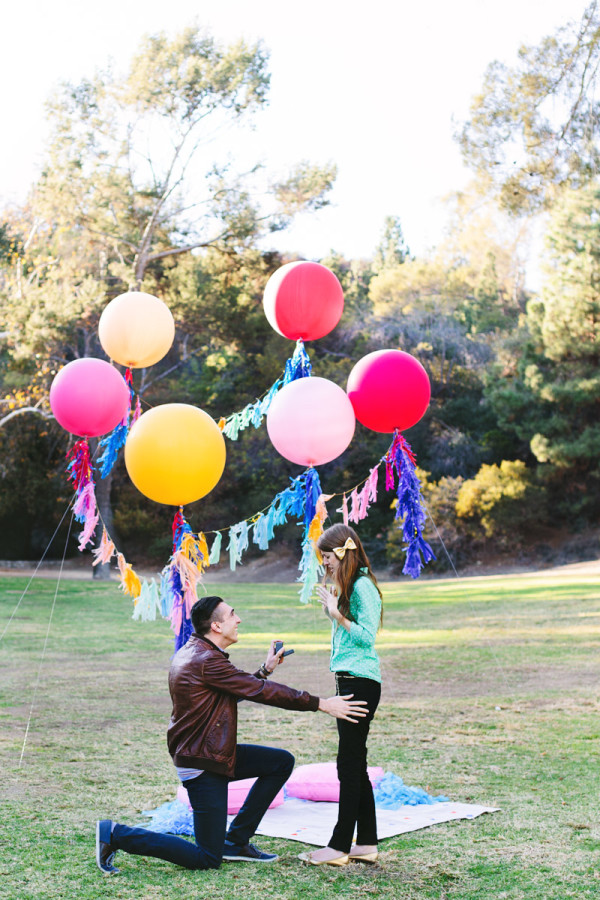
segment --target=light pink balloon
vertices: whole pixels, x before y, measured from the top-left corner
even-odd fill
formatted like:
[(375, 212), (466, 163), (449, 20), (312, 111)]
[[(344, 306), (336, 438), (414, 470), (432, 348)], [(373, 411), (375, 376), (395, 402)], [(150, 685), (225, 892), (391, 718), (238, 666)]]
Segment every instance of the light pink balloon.
[(71, 433), (83, 437), (93, 437), (107, 434), (122, 420), (129, 405), (130, 397), (129, 389), (121, 373), (106, 361), (95, 358), (82, 358), (70, 362), (59, 371), (53, 381), (50, 391), (50, 404), (55, 417), (61, 426)]
[(302, 466), (321, 465), (338, 457), (350, 445), (355, 429), (355, 417), (352, 405), (344, 390), (329, 380), (318, 377), (308, 377), (296, 380), (283, 387), (275, 397), (267, 413), (267, 430), (274, 447), (283, 457)]

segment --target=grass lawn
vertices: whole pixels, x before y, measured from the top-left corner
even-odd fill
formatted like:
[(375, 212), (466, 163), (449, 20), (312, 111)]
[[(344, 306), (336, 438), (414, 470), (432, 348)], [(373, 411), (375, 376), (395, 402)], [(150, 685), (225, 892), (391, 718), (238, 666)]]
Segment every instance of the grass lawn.
[[(560, 900), (600, 897), (600, 729), (598, 687), (600, 680), (600, 587), (595, 576), (546, 574), (383, 584), (386, 617), (379, 641), (384, 677), (382, 704), (371, 730), (369, 762), (401, 776), (405, 782), (457, 800), (501, 807), (501, 811), (472, 820), (443, 824), (383, 841), (377, 866), (307, 867), (295, 858), (305, 845), (262, 837), (259, 844), (282, 855), (273, 866), (225, 865), (217, 873), (190, 872), (161, 861), (119, 854), (120, 877), (103, 878), (94, 861), (94, 821), (106, 817), (136, 825), (144, 820), (140, 813), (174, 798), (177, 784), (164, 737), (170, 709), (166, 680), (173, 639), (166, 621), (141, 624), (131, 620), (131, 602), (112, 584), (64, 580), (60, 583), (36, 578), (10, 621), (28, 580), (7, 575), (0, 583), (0, 656), (0, 898), (145, 899), (181, 897), (244, 900), (355, 897)], [(295, 586), (237, 584), (217, 587), (241, 615), (240, 642), (230, 653), (235, 664), (254, 670), (263, 659), (270, 637), (280, 636), (297, 651), (280, 670), (280, 680), (325, 696), (334, 692), (328, 668), (328, 626), (319, 610), (298, 605)], [(241, 707), (240, 741), (270, 743), (291, 749), (299, 763), (333, 760), (336, 747), (335, 722), (321, 714), (291, 713), (248, 703)]]

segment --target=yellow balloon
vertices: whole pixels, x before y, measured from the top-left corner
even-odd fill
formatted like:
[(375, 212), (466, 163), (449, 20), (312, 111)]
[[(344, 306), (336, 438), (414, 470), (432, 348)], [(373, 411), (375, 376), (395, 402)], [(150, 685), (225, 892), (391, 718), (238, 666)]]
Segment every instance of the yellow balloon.
[(175, 506), (179, 506), (193, 502), (208, 494), (219, 481), (224, 470), (226, 453), (223, 435), (214, 420), (204, 411), (191, 405), (175, 403), (161, 405), (143, 413), (131, 429), (125, 445), (125, 463), (130, 478), (139, 491), (155, 502)]
[(154, 364), (164, 357), (169, 350), (173, 342), (175, 331), (173, 316), (167, 305), (157, 297), (143, 292), (131, 291), (115, 297), (103, 310), (99, 323), (99, 337), (101, 345), (109, 358), (122, 365), (132, 368), (143, 368)]

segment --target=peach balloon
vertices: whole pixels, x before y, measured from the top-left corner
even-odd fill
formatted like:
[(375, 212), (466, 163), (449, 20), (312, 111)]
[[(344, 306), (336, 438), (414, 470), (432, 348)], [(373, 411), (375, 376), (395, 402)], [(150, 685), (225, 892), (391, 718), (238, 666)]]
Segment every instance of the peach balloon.
[(99, 322), (99, 339), (104, 350), (111, 360), (130, 368), (143, 368), (153, 365), (165, 356), (173, 343), (175, 328), (172, 314), (165, 302), (154, 296), (143, 292), (131, 291), (114, 298), (104, 309)]
[(344, 390), (329, 380), (318, 377), (306, 377), (289, 383), (278, 392), (270, 406), (267, 416), (267, 428), (269, 436), (276, 450), (287, 459), (302, 466), (321, 465), (338, 457), (350, 445), (355, 429), (355, 417), (352, 405)]

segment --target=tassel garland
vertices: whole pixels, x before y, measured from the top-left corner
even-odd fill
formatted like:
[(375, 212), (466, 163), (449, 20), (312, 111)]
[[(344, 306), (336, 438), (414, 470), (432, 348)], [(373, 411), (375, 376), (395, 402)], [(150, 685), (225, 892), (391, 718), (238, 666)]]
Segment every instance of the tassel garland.
[(227, 417), (219, 422), (219, 426), (225, 436), (232, 440), (238, 440), (239, 432), (252, 425), (259, 428), (270, 407), (275, 396), (282, 387), (295, 380), (305, 377), (310, 377), (312, 367), (302, 340), (298, 340), (292, 357), (286, 361), (284, 375), (273, 384), (264, 397), (249, 404), (242, 410)]

